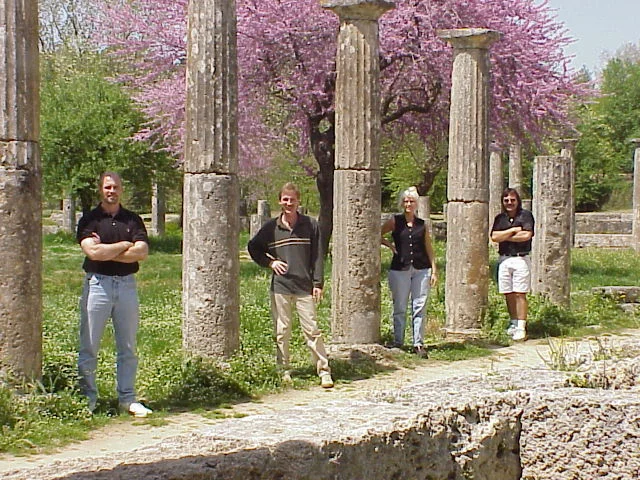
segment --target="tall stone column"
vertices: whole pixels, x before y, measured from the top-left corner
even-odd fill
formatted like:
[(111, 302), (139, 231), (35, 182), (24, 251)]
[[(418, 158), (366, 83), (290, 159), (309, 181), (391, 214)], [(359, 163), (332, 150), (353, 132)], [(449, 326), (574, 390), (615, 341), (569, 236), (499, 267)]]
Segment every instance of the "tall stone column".
[(465, 337), (478, 335), (488, 300), (488, 259), (489, 167), (489, 128), (488, 115), (490, 98), (489, 83), (490, 77), (489, 46), (500, 38), (500, 33), (491, 30), (470, 28), (438, 31), (438, 36), (454, 46), (449, 139), (447, 235), (445, 304), (446, 310), (446, 330), (449, 335)]
[(504, 178), (502, 166), (502, 154), (499, 148), (492, 144), (490, 148), (489, 167), (490, 174), (489, 177), (489, 207), (488, 224), (490, 229), (496, 216), (502, 211), (502, 193), (504, 189)]
[(633, 224), (632, 229), (633, 247), (636, 252), (640, 252), (640, 138), (630, 140), (635, 145), (634, 160), (633, 204)]
[(522, 155), (522, 148), (520, 142), (516, 142), (511, 145), (509, 151), (509, 179), (508, 184), (509, 188), (516, 189), (522, 198), (523, 194), (522, 188), (523, 182)]
[(239, 202), (237, 123), (237, 77), (236, 10), (234, 0), (190, 0), (188, 9), (187, 86), (184, 198), (183, 305), (183, 345), (186, 350), (197, 355), (210, 357), (230, 355), (239, 345), (239, 248), (238, 244), (239, 228), (238, 206)]
[(76, 204), (75, 199), (72, 194), (67, 194), (62, 203), (62, 227), (63, 231), (71, 233), (75, 233), (76, 227)]
[(165, 234), (166, 196), (164, 187), (159, 183), (157, 179), (154, 179), (152, 183), (151, 212), (151, 233), (156, 236), (161, 236)]
[(39, 107), (38, 1), (34, 0), (4, 0), (0, 10), (0, 256), (1, 260), (0, 273), (0, 376), (14, 376), (20, 379), (36, 378), (41, 375), (42, 353), (42, 232), (41, 209), (41, 174), (39, 144)]
[(535, 158), (533, 178), (533, 213), (536, 224), (532, 252), (532, 292), (546, 297), (557, 305), (568, 306), (570, 301), (570, 213), (568, 207), (570, 200), (570, 177), (571, 171), (570, 162), (566, 156), (540, 156)]
[(576, 144), (577, 144), (578, 140), (577, 138), (569, 138), (560, 140), (561, 150), (560, 156), (566, 158), (569, 163), (570, 172), (569, 176), (570, 186), (570, 201), (569, 206), (570, 224), (570, 243), (573, 248), (575, 244), (576, 220), (575, 215), (575, 207), (576, 203), (575, 194), (576, 172), (574, 153)]
[(378, 18), (393, 7), (392, 3), (380, 0), (321, 0), (321, 5), (337, 14), (340, 19), (336, 65), (336, 152), (334, 184), (332, 303), (332, 342), (347, 344), (377, 343), (380, 339), (380, 239), (381, 193), (379, 158), (381, 121), (380, 116), (379, 55)]

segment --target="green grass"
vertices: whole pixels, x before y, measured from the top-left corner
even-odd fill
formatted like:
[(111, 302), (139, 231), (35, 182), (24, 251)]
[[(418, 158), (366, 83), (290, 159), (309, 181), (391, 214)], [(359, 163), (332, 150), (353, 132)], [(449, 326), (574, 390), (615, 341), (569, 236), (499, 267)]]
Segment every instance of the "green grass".
[[(165, 238), (151, 238), (151, 254), (137, 275), (141, 305), (141, 320), (138, 349), (140, 358), (137, 386), (139, 397), (157, 411), (155, 422), (164, 422), (163, 417), (182, 410), (205, 412), (211, 417), (228, 416), (219, 409), (239, 401), (256, 400), (260, 395), (284, 389), (275, 365), (275, 352), (269, 303), (269, 272), (248, 261), (241, 262), (240, 348), (227, 362), (217, 362), (188, 357), (181, 349), (181, 261), (179, 232), (171, 231)], [(115, 384), (113, 332), (107, 328), (99, 358), (98, 376), (100, 400), (96, 414), (91, 416), (76, 389), (76, 361), (78, 326), (78, 304), (83, 276), (81, 269), (83, 256), (71, 235), (57, 234), (45, 236), (43, 297), (44, 307), (43, 377), (41, 382), (12, 390), (0, 385), (0, 452), (23, 454), (41, 451), (84, 438), (89, 431), (110, 422), (131, 420), (118, 414)], [(638, 316), (623, 313), (611, 302), (589, 294), (592, 286), (639, 283), (640, 257), (631, 250), (584, 250), (573, 252), (572, 289), (588, 293), (573, 294), (571, 309), (558, 308), (534, 296), (530, 302), (530, 337), (579, 335), (639, 326)], [(494, 281), (490, 285), (489, 305), (484, 325), (485, 338), (480, 342), (446, 343), (440, 333), (444, 323), (445, 245), (437, 241), (435, 246), (439, 269), (439, 284), (431, 293), (428, 309), (427, 337), (431, 359), (451, 361), (489, 355), (492, 346), (510, 343), (503, 332), (508, 319), (503, 297), (497, 293)], [(368, 357), (355, 362), (330, 360), (337, 383), (345, 383), (393, 370), (394, 366), (383, 366)], [(300, 331), (296, 324), (291, 344), (295, 388), (305, 388), (318, 382)], [(381, 277), (382, 309), (381, 337), (384, 344), (392, 340), (391, 298), (384, 273)], [(330, 337), (330, 263), (326, 267), (325, 298), (319, 307), (318, 318), (326, 339)], [(396, 357), (397, 368), (408, 367), (427, 360), (418, 360), (408, 352)], [(382, 267), (386, 273), (390, 260), (389, 251), (383, 248)], [(245, 233), (241, 238), (241, 251), (245, 250), (247, 237)]]
[(587, 290), (597, 286), (622, 285), (640, 285), (640, 255), (635, 254), (632, 249), (608, 249), (585, 248), (581, 249), (573, 249), (572, 254), (571, 279), (571, 288), (573, 292)]

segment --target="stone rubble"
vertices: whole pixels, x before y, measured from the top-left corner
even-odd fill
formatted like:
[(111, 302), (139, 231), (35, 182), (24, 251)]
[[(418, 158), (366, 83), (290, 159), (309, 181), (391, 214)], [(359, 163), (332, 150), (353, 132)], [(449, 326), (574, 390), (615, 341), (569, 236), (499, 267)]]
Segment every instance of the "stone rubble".
[[(632, 479), (640, 476), (640, 339), (634, 338), (600, 348), (590, 347), (580, 354), (588, 356), (579, 371), (562, 372), (539, 368), (517, 368), (422, 383), (383, 392), (372, 392), (361, 399), (342, 399), (266, 414), (226, 420), (191, 434), (172, 437), (152, 446), (113, 456), (55, 461), (46, 469), (23, 469), (6, 473), (5, 480), (100, 479), (118, 480), (247, 479), (453, 479), (499, 480), (524, 479)], [(582, 388), (590, 381), (613, 388)], [(625, 358), (610, 356), (623, 353)]]

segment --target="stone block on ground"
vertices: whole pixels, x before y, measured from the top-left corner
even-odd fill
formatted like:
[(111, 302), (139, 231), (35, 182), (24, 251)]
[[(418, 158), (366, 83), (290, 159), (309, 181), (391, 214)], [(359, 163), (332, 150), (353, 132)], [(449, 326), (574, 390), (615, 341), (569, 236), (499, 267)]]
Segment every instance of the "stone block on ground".
[[(275, 412), (221, 420), (188, 434), (168, 437), (150, 446), (113, 455), (85, 455), (48, 462), (47, 468), (26, 466), (2, 472), (4, 480), (184, 480), (199, 479), (224, 480), (266, 479), (309, 480), (385, 480), (393, 478), (444, 480), (517, 480), (636, 479), (640, 470), (640, 430), (640, 339), (632, 332), (614, 338), (604, 337), (579, 342), (576, 350), (586, 355), (580, 371), (566, 372), (548, 370), (539, 363), (530, 368), (492, 368), (485, 373), (475, 373), (378, 390), (366, 390), (356, 397), (326, 399), (329, 392), (319, 393), (316, 402)], [(351, 348), (383, 359), (385, 353), (370, 346), (355, 345)]]
[(632, 244), (633, 236), (625, 234), (575, 234), (575, 247), (582, 248), (592, 247), (601, 248), (631, 248)]
[(610, 298), (623, 303), (636, 303), (640, 302), (640, 286), (603, 286), (601, 287), (594, 287), (591, 289), (592, 293)]
[(536, 368), (508, 369), (411, 385), (407, 387), (370, 392), (357, 400), (326, 400), (273, 413), (223, 420), (191, 434), (170, 437), (152, 446), (115, 456), (83, 457), (52, 462), (47, 469), (25, 468), (5, 473), (4, 480), (131, 480), (185, 480), (195, 478), (217, 480), (273, 479), (304, 480), (426, 478), (437, 480), (514, 480), (523, 478), (545, 480), (602, 479), (608, 480), (637, 478), (640, 467), (640, 457), (633, 453), (640, 451), (640, 399), (638, 395), (640, 364), (640, 345), (625, 340), (617, 346), (629, 356), (590, 362), (579, 374)]
[(616, 212), (586, 212), (582, 213), (576, 213), (576, 234), (626, 234), (630, 235), (632, 232), (632, 223), (633, 217), (632, 213)]

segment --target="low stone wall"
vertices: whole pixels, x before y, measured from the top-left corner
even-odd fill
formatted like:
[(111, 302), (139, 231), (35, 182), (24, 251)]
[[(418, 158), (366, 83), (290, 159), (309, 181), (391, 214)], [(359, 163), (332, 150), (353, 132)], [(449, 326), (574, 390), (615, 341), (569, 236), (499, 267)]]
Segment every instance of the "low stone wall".
[[(576, 225), (575, 246), (579, 248), (586, 247), (613, 248), (627, 248), (631, 245), (632, 221), (632, 213), (616, 212), (589, 212), (585, 213), (576, 213)], [(445, 221), (440, 218), (432, 218), (433, 237), (439, 240), (446, 240), (447, 225)], [(383, 214), (383, 220), (387, 219), (389, 214)]]
[(631, 248), (633, 238), (632, 235), (622, 234), (575, 234), (575, 247), (580, 248), (592, 247), (603, 248)]
[[(632, 229), (632, 213), (609, 212), (605, 213), (595, 212), (597, 213), (576, 213), (576, 247), (609, 247), (624, 248), (630, 245)], [(446, 240), (446, 221), (442, 220), (440, 215), (434, 215), (432, 221), (433, 237), (439, 240)], [(44, 226), (44, 233), (54, 233), (62, 229), (62, 212), (53, 212), (49, 219), (56, 224)], [(250, 216), (240, 216), (240, 227), (242, 231), (250, 231)], [(178, 222), (178, 215), (167, 214), (166, 222)], [(381, 224), (388, 219), (391, 213), (383, 213), (381, 217)], [(150, 222), (150, 214), (143, 216), (146, 221)], [(82, 215), (78, 212), (76, 221)]]
[(633, 214), (622, 212), (586, 212), (584, 213), (576, 213), (575, 218), (577, 234), (632, 234), (632, 226)]
[(426, 383), (392, 391), (372, 393), (362, 401), (335, 401), (269, 414), (226, 420), (198, 433), (170, 438), (157, 445), (121, 455), (51, 463), (49, 470), (31, 469), (7, 473), (6, 480), (30, 479), (187, 480), (307, 479), (311, 480), (362, 479), (498, 480), (535, 479), (631, 479), (640, 477), (640, 359), (638, 345), (621, 345), (618, 350), (632, 356), (624, 359), (593, 362), (580, 373), (565, 373), (540, 369), (520, 369)]

